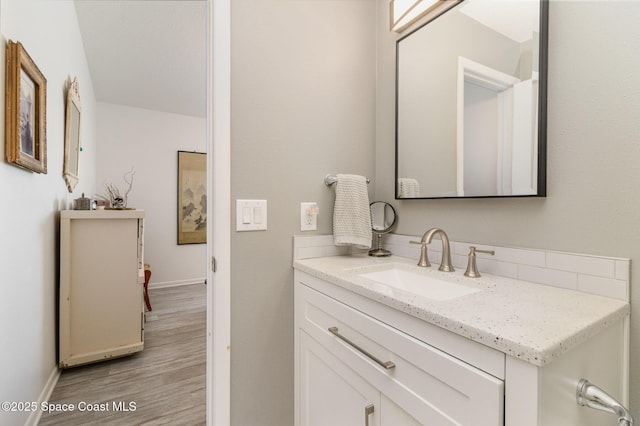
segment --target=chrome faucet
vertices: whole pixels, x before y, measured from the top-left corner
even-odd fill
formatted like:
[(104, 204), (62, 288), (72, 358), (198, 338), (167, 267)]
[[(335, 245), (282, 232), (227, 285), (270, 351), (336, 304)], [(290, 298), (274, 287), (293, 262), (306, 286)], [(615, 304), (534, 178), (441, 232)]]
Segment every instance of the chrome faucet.
[(420, 242), (416, 241), (409, 241), (413, 244), (421, 244), (421, 253), (418, 266), (428, 267), (431, 266), (428, 258), (427, 249), (427, 244), (431, 243), (434, 235), (439, 233), (442, 243), (442, 258), (439, 271), (452, 272), (454, 271), (451, 261), (449, 238), (443, 229), (437, 228), (432, 228), (425, 232)]

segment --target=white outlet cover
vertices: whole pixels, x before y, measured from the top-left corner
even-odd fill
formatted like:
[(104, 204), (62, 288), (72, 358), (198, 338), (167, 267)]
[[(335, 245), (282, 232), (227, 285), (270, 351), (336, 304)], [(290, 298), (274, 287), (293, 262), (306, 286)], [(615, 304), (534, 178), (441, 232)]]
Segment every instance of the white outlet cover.
[[(301, 202), (300, 207), (300, 221), (301, 231), (308, 231), (317, 230), (317, 202)], [(308, 213), (310, 209), (314, 208), (314, 206), (316, 210), (316, 214), (310, 214)]]

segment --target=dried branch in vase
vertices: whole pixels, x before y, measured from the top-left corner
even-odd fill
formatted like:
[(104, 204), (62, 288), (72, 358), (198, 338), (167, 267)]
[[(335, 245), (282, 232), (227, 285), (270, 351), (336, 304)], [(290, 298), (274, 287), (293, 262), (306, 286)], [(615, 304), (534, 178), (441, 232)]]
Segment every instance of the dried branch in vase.
[(123, 195), (117, 186), (109, 182), (105, 184), (105, 195), (100, 194), (96, 194), (96, 197), (110, 202), (111, 208), (118, 209), (123, 209), (127, 207), (128, 196), (132, 189), (135, 172), (133, 166), (132, 166), (131, 170), (124, 174), (123, 178), (128, 187)]

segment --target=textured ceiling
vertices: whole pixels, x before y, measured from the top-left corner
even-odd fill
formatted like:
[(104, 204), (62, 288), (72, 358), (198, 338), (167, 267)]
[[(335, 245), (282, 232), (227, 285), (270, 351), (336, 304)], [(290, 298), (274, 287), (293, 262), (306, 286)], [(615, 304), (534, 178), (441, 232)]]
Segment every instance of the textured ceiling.
[(203, 0), (198, 1), (182, 0), (177, 1), (163, 0), (75, 0), (77, 15), (97, 101), (119, 104), (192, 116), (206, 117), (206, 53), (207, 31), (207, 2)]

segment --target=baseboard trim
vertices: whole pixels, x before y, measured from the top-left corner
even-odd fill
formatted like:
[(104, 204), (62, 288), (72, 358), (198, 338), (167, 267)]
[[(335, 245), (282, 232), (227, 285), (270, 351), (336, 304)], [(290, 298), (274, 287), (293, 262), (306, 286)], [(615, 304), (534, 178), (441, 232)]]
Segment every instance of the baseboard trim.
[(188, 285), (199, 284), (203, 284), (207, 278), (193, 278), (193, 279), (173, 281), (159, 282), (155, 282), (149, 283), (148, 289), (160, 288), (176, 287)]
[(41, 404), (44, 402), (48, 402), (51, 395), (59, 379), (61, 373), (60, 369), (55, 365), (47, 381), (38, 398), (37, 405), (38, 403), (38, 410), (32, 411), (25, 424), (25, 426), (37, 426), (40, 420), (42, 414), (42, 410), (40, 410)]

